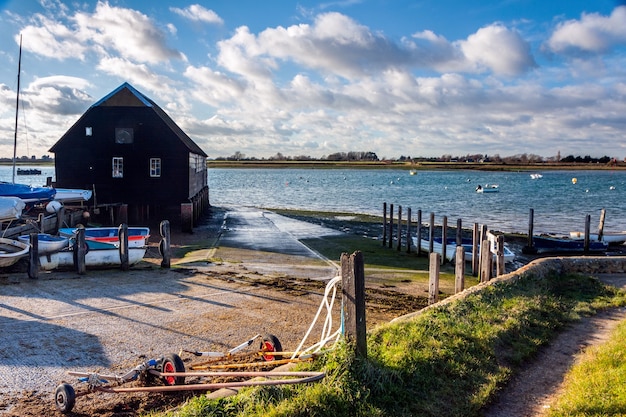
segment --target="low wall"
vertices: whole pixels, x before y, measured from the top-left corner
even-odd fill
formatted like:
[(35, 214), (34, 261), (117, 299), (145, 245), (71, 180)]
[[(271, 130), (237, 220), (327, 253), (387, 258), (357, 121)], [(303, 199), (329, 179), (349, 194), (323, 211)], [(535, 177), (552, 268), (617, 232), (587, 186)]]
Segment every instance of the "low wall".
[(510, 273), (498, 277), (486, 282), (478, 284), (465, 290), (444, 299), (421, 310), (395, 318), (390, 322), (397, 322), (407, 320), (412, 318), (431, 308), (437, 307), (482, 290), (486, 286), (501, 282), (514, 282), (525, 277), (533, 276), (531, 277), (541, 278), (551, 274), (563, 275), (572, 273), (589, 274), (614, 274), (626, 272), (626, 256), (611, 257), (603, 256), (585, 256), (581, 257), (555, 257), (538, 259)]

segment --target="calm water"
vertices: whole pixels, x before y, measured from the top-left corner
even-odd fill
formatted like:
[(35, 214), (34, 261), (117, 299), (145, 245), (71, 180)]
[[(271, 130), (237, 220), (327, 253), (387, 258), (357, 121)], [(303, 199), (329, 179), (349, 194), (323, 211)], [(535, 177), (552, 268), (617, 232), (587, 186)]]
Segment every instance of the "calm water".
[[(418, 210), (422, 210), (423, 220), (427, 221), (431, 212), (435, 213), (436, 223), (440, 223), (443, 215), (448, 216), (448, 224), (456, 224), (456, 219), (461, 218), (465, 227), (475, 223), (485, 224), (493, 230), (527, 233), (528, 229), (529, 209), (534, 209), (535, 233), (551, 233), (568, 234), (570, 230), (584, 230), (585, 216), (591, 214), (591, 230), (597, 229), (601, 209), (606, 209), (605, 231), (626, 230), (626, 171), (575, 171), (541, 172), (544, 178), (532, 180), (528, 172), (421, 171), (412, 177), (407, 170), (281, 169), (209, 169), (210, 203), (216, 206), (237, 205), (270, 208), (304, 209), (382, 215), (383, 203), (393, 204), (396, 217), (398, 204), (402, 206), (404, 218), (410, 206), (415, 217)], [(474, 188), (479, 184), (499, 184), (499, 193), (477, 194)], [(576, 184), (571, 183), (573, 178), (578, 179)]]
[[(418, 210), (422, 210), (424, 222), (428, 220), (431, 211), (436, 214), (436, 223), (440, 223), (443, 215), (448, 216), (448, 223), (454, 225), (459, 217), (467, 227), (474, 223), (485, 224), (493, 230), (527, 233), (530, 207), (534, 209), (535, 233), (552, 233), (567, 234), (571, 230), (584, 230), (585, 215), (590, 214), (592, 231), (597, 229), (601, 209), (606, 209), (605, 231), (626, 231), (626, 171), (575, 171), (541, 172), (544, 178), (532, 180), (528, 172), (424, 171), (412, 176), (405, 170), (301, 169), (209, 169), (210, 203), (215, 206), (241, 205), (254, 207), (299, 209), (372, 214), (381, 216), (383, 203), (394, 204), (396, 217), (398, 204), (402, 206), (404, 218), (410, 206), (415, 217)], [(48, 176), (54, 177), (54, 167), (39, 167), (43, 175), (31, 176), (16, 176), (16, 182), (39, 186), (44, 185)], [(498, 184), (500, 192), (491, 194), (477, 194), (474, 188), (479, 184)], [(0, 181), (11, 181), (12, 167), (0, 165)], [(572, 184), (572, 178), (578, 179), (576, 184)]]

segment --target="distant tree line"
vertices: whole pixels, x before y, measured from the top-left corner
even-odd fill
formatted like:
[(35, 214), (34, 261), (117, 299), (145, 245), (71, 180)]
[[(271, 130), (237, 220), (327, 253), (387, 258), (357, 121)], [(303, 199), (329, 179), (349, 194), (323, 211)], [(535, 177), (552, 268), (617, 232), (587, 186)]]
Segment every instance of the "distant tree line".
[[(544, 157), (539, 155), (523, 153), (510, 156), (503, 157), (498, 154), (491, 155), (483, 154), (473, 154), (459, 155), (445, 154), (439, 157), (412, 157), (403, 155), (396, 159), (392, 158), (381, 158), (385, 161), (410, 162), (416, 163), (423, 162), (444, 162), (487, 163), (520, 165), (550, 163), (586, 163), (613, 164), (617, 163), (617, 159), (608, 156), (604, 156), (600, 158), (593, 158), (587, 155), (583, 157), (570, 155), (563, 158), (560, 157), (560, 152), (557, 156), (549, 157)], [(275, 155), (267, 158), (246, 157), (242, 152), (235, 152), (232, 156), (226, 157), (217, 157), (216, 160), (229, 161), (356, 161), (381, 161), (375, 152), (355, 151), (350, 152), (336, 152), (320, 158), (314, 158), (310, 156), (301, 155), (295, 156), (286, 156), (279, 152)]]

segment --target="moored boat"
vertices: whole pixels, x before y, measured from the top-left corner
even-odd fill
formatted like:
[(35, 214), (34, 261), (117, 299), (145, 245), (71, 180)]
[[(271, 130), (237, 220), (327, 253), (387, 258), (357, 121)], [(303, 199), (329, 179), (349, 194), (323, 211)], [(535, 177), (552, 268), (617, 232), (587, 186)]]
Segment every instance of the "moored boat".
[[(98, 241), (119, 246), (119, 227), (87, 227), (85, 230), (85, 239)], [(149, 237), (149, 227), (142, 227), (132, 226), (128, 228), (128, 242), (129, 248), (140, 247), (145, 246)], [(59, 228), (59, 235), (69, 237), (75, 237), (77, 228)]]
[[(38, 251), (40, 255), (57, 252), (62, 250), (68, 248), (69, 244), (69, 238), (61, 236), (55, 236), (50, 234), (44, 233), (38, 233)], [(19, 241), (30, 244), (30, 235), (22, 235), (18, 237)]]
[[(446, 246), (446, 259), (449, 261), (453, 261), (456, 255), (456, 251), (457, 245), (456, 238), (448, 238)], [(471, 239), (464, 238), (461, 243), (465, 250), (465, 261), (472, 261), (472, 249), (473, 245)], [(505, 263), (511, 262), (515, 259), (515, 255), (505, 244), (503, 254)], [(433, 243), (433, 252), (438, 253), (442, 255), (442, 238), (434, 238)], [(421, 239), (420, 244), (421, 250), (427, 252), (430, 250), (430, 241), (425, 239)], [(497, 256), (495, 239), (489, 239), (490, 243), (490, 251), (493, 253), (494, 261)], [(417, 245), (417, 237), (412, 237), (413, 245)], [(478, 247), (478, 255), (480, 255), (480, 247)]]
[[(85, 266), (93, 268), (104, 268), (121, 266), (121, 262), (119, 249), (113, 245), (100, 242), (88, 242), (89, 249), (85, 256)], [(74, 251), (70, 249), (65, 250), (42, 256), (40, 256), (40, 261), (41, 269), (46, 270), (51, 270), (59, 268), (63, 268), (74, 267)], [(141, 247), (129, 248), (128, 253), (128, 257), (129, 265), (134, 265), (141, 261), (146, 253), (147, 247)]]
[(33, 203), (49, 201), (54, 198), (56, 191), (53, 187), (33, 187), (29, 185), (4, 182), (0, 182), (0, 197), (18, 197), (25, 203)]
[[(573, 239), (549, 236), (535, 236), (532, 238), (534, 247), (539, 252), (550, 252), (577, 253), (585, 251), (585, 247), (584, 240), (578, 239)], [(600, 253), (605, 252), (608, 248), (608, 243), (604, 242), (604, 241), (590, 240), (588, 251), (591, 252)]]
[(30, 249), (30, 245), (16, 240), (5, 238), (0, 238), (0, 267), (7, 267), (13, 265), (23, 257), (28, 255)]
[(488, 184), (483, 187), (483, 186), (479, 184), (476, 188), (476, 192), (479, 193), (492, 193), (499, 192), (499, 185), (495, 184), (490, 185)]
[(77, 189), (73, 189), (57, 188), (54, 200), (64, 203), (71, 202), (84, 202), (90, 200), (93, 194), (91, 190)]
[(22, 212), (25, 207), (25, 203), (21, 199), (17, 197), (0, 197), (0, 221), (9, 220), (20, 219)]
[[(626, 231), (619, 232), (603, 232), (601, 240), (611, 245), (617, 245), (622, 244), (626, 242)], [(570, 238), (575, 239), (584, 239), (586, 233), (579, 231), (570, 231)], [(589, 239), (595, 241), (599, 240), (599, 233), (589, 233)]]

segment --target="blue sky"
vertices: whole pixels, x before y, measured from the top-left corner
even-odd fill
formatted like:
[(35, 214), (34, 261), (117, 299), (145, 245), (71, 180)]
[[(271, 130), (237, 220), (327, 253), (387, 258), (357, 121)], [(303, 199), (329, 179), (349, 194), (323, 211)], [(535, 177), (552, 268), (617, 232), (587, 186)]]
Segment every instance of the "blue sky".
[(128, 0), (115, 1), (0, 0), (0, 156), (11, 157), (13, 153), (19, 36), (23, 36), (18, 155), (44, 155), (69, 127), (94, 103), (126, 81), (160, 105), (211, 158), (241, 153), (252, 158), (277, 155), (322, 157), (337, 152), (372, 151), (382, 158), (478, 154), (507, 156), (529, 154), (551, 157), (565, 155), (626, 157), (626, 1), (607, 0), (585, 1), (571, 0), (505, 0), (501, 1), (419, 0), (266, 1), (217, 1), (203, 2)]

